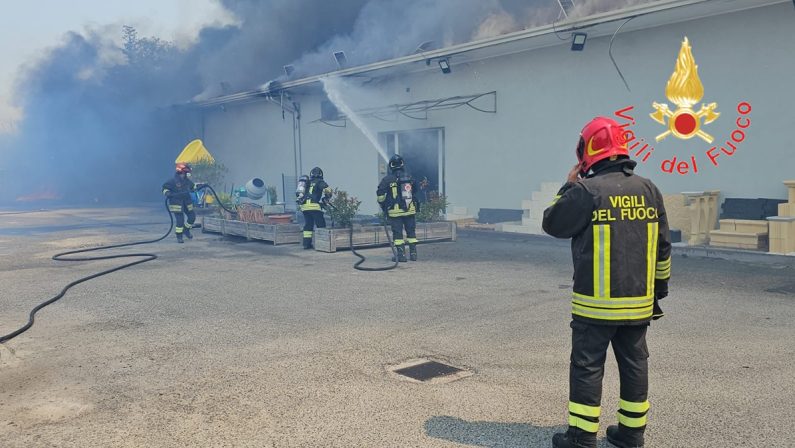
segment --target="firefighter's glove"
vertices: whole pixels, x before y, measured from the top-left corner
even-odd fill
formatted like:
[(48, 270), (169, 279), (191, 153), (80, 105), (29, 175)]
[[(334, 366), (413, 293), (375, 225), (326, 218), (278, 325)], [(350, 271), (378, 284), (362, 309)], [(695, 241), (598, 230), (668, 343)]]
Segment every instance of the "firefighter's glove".
[(205, 187), (209, 184), (201, 182), (200, 182), (194, 184), (194, 189), (197, 190)]
[(664, 280), (656, 279), (655, 282), (655, 300), (660, 300), (668, 296), (668, 280)]
[(655, 297), (654, 301), (653, 308), (652, 320), (657, 320), (664, 316), (664, 312), (663, 311), (659, 305), (659, 301)]

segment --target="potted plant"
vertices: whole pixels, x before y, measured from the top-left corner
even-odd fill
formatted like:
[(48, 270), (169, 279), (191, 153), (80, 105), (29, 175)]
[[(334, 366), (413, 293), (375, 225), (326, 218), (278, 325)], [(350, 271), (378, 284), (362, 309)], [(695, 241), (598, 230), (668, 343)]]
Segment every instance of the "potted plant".
[(277, 203), (278, 198), (277, 191), (275, 186), (269, 186), (266, 188), (269, 205), (276, 205)]
[[(266, 189), (267, 193), (266, 197), (268, 203), (262, 207), (265, 215), (280, 215), (285, 213), (285, 209), (284, 204), (277, 204), (278, 197), (277, 195), (277, 191), (275, 186), (268, 186)], [(281, 217), (277, 218), (283, 221), (287, 218)]]
[(356, 215), (362, 202), (355, 197), (349, 197), (347, 192), (343, 190), (334, 189), (330, 201), (331, 206), (327, 210), (333, 224), (338, 228), (345, 228), (349, 226)]
[[(335, 224), (336, 228), (316, 229), (314, 235), (315, 239), (314, 246), (316, 250), (326, 252), (334, 252), (338, 249), (350, 247), (351, 238), (350, 231), (350, 226), (361, 204), (357, 198), (348, 196), (345, 191), (335, 190), (331, 202), (332, 207), (329, 207), (329, 214)], [(420, 209), (422, 215), (418, 215), (417, 238), (422, 242), (456, 240), (456, 234), (455, 223), (442, 221), (442, 214), (448, 203), (446, 197), (438, 195), (429, 195), (429, 203), (423, 203)], [(382, 224), (353, 226), (353, 242), (356, 247), (377, 246), (385, 246), (390, 244), (391, 232), (386, 233)]]
[(422, 203), (419, 210), (416, 215), (416, 220), (419, 222), (439, 222), (444, 220), (444, 214), (449, 203), (445, 196), (436, 191), (429, 191), (426, 195), (426, 201)]

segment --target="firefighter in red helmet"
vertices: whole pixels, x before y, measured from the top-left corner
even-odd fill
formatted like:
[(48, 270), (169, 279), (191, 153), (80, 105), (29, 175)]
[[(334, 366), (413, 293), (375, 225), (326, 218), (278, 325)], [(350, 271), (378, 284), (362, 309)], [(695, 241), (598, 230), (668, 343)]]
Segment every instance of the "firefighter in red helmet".
[(602, 381), (607, 348), (611, 343), (619, 367), (620, 381), (618, 424), (607, 428), (607, 440), (617, 447), (643, 447), (648, 408), (648, 354), (646, 334), (650, 321), (663, 316), (658, 301), (667, 296), (671, 265), (671, 244), (662, 194), (651, 181), (634, 174), (636, 163), (629, 158), (623, 129), (612, 119), (597, 116), (583, 128), (576, 152), (579, 163), (570, 171), (568, 178), (551, 205), (544, 212), (543, 229), (556, 238), (571, 238), (574, 267), (572, 310), (572, 341), (568, 430), (553, 436), (553, 447), (595, 448), (601, 412)]
[[(174, 177), (163, 184), (163, 193), (168, 199), (169, 209), (173, 214), (175, 218), (175, 232), (178, 243), (184, 243), (183, 235), (189, 239), (193, 238), (191, 231), (196, 218), (192, 200), (191, 193), (203, 184), (194, 184), (189, 177), (192, 171), (190, 166), (185, 163), (177, 163)], [(185, 220), (185, 215), (187, 215), (187, 223)]]

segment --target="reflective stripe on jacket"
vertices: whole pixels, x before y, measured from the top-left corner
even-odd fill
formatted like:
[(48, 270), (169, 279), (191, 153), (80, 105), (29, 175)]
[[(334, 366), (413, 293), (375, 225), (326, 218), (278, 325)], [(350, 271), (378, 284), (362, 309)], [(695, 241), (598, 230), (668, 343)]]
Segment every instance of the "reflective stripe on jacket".
[(307, 188), (306, 196), (302, 198), (301, 211), (319, 211), (322, 209), (321, 202), (324, 198), (329, 199), (332, 194), (332, 190), (324, 180), (315, 180), (310, 182)]

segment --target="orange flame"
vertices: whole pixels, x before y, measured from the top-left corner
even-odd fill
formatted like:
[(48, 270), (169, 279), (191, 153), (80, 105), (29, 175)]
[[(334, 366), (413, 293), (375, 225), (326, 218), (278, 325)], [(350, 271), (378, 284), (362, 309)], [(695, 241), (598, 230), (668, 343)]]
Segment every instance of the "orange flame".
[(681, 108), (689, 108), (702, 99), (704, 93), (703, 85), (698, 75), (698, 67), (695, 62), (691, 47), (687, 38), (685, 37), (678, 56), (675, 70), (668, 82), (666, 88), (666, 95), (669, 100)]

